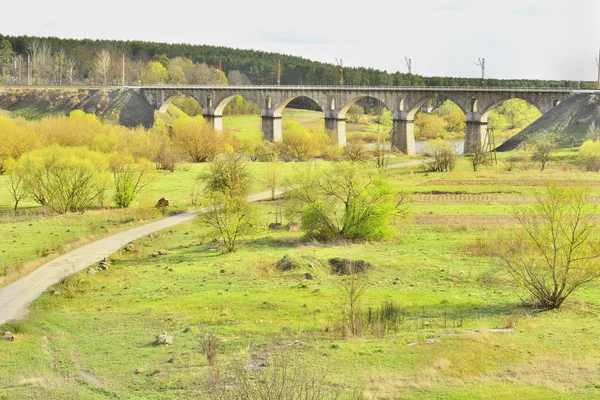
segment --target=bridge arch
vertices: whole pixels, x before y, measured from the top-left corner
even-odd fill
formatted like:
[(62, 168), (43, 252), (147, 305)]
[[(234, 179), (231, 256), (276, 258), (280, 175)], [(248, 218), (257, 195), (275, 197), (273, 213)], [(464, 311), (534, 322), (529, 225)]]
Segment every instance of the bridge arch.
[(414, 118), (423, 105), (430, 101), (435, 102), (433, 108), (434, 110), (442, 106), (443, 102), (450, 101), (457, 106), (465, 115), (470, 112), (473, 107), (478, 107), (478, 101), (474, 98), (469, 100), (469, 105), (470, 106), (466, 107), (464, 100), (450, 95), (442, 96), (432, 96), (421, 97), (409, 104), (406, 111), (407, 113), (407, 119), (414, 120)]
[(338, 113), (338, 119), (345, 119), (347, 113), (351, 106), (355, 104), (360, 100), (369, 98), (376, 100), (387, 108), (388, 110), (393, 111), (393, 107), (392, 107), (379, 97), (369, 94), (355, 96), (345, 102), (345, 103), (340, 109)]
[(301, 95), (297, 95), (287, 96), (275, 103), (273, 107), (273, 115), (277, 117), (281, 117), (284, 110), (293, 100), (301, 98), (306, 98), (310, 100), (320, 108), (321, 112), (325, 112), (326, 108), (326, 105), (321, 103), (318, 98), (307, 94), (303, 94)]

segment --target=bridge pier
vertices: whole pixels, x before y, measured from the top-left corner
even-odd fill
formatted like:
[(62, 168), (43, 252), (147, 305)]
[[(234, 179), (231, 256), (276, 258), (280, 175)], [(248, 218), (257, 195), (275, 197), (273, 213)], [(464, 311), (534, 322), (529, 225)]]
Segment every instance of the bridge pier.
[(329, 118), (325, 117), (325, 132), (333, 136), (333, 139), (336, 144), (341, 147), (346, 147), (346, 122), (345, 118)]
[(482, 116), (477, 113), (468, 113), (466, 116), (466, 124), (464, 148), (464, 154), (471, 154), (484, 150), (488, 142), (487, 121), (482, 121)]
[(392, 148), (398, 149), (408, 155), (414, 155), (415, 153), (414, 124), (414, 120), (410, 119), (393, 119), (393, 125), (391, 142)]
[(261, 115), (261, 131), (263, 132), (265, 141), (274, 142), (282, 142), (282, 133), (281, 116), (277, 116)]
[(207, 115), (203, 115), (203, 116), (206, 121), (207, 122), (213, 126), (215, 130), (220, 131), (223, 129), (222, 115), (219, 115), (209, 114)]

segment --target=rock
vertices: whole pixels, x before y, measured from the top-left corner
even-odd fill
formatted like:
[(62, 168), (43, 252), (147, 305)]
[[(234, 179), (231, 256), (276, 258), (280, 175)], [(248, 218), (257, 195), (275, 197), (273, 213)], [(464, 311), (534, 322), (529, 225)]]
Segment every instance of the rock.
[(95, 269), (91, 268), (90, 269), (89, 268), (87, 272), (88, 274), (89, 275), (96, 275), (96, 273), (97, 273)]
[(411, 347), (416, 345), (419, 343), (417, 342), (412, 342), (407, 344), (409, 345), (407, 346), (411, 346)]
[(155, 206), (157, 208), (165, 208), (169, 206), (169, 202), (167, 199), (163, 198), (162, 198), (160, 199), (159, 199)]
[(259, 369), (268, 367), (270, 358), (269, 354), (265, 353), (265, 354), (254, 355), (249, 359), (248, 359), (243, 367), (247, 370), (257, 370)]
[(284, 229), (291, 232), (298, 232), (300, 229), (300, 224), (296, 222), (291, 222), (286, 225), (285, 225)]
[(170, 363), (174, 363), (175, 361), (175, 357), (171, 357), (168, 361)]
[(158, 256), (158, 253), (154, 252), (155, 253), (151, 253), (150, 256), (150, 257), (154, 258)]
[(357, 260), (336, 258), (328, 259), (328, 262), (331, 267), (333, 273), (339, 275), (349, 275), (355, 273), (363, 272), (372, 267), (372, 266), (369, 262), (362, 260)]
[(437, 342), (441, 342), (441, 339), (439, 338), (427, 338), (425, 341), (426, 344), (433, 344)]
[(280, 271), (289, 271), (300, 268), (307, 264), (302, 260), (289, 255), (286, 255), (276, 263), (276, 268)]
[(305, 273), (303, 276), (304, 279), (308, 280), (312, 280), (313, 278), (312, 274), (310, 273)]
[(278, 230), (282, 229), (282, 224), (280, 223), (270, 223), (268, 227), (269, 230)]
[(156, 344), (159, 345), (163, 344), (168, 345), (169, 345), (173, 343), (174, 336), (171, 336), (167, 335), (167, 332), (163, 332), (165, 333), (159, 334), (156, 338)]
[(104, 261), (99, 264), (98, 268), (100, 271), (104, 270), (108, 270), (109, 266), (110, 265), (106, 262)]
[(158, 250), (157, 253), (159, 255), (168, 255), (169, 253), (168, 251), (164, 250)]
[(185, 333), (190, 333), (192, 331), (190, 327), (188, 327), (182, 332)]
[(0, 336), (0, 339), (8, 341), (14, 341), (14, 337), (10, 331), (5, 331), (3, 336)]
[(134, 244), (130, 243), (123, 249), (126, 252), (136, 252), (137, 250)]

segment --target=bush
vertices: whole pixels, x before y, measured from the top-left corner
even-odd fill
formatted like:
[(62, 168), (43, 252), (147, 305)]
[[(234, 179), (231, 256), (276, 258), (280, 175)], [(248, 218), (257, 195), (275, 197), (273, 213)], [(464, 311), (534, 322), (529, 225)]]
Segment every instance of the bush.
[(291, 178), (288, 185), (290, 189), (286, 194), (288, 201), (288, 211), (293, 215), (299, 215), (301, 219), (301, 228), (309, 239), (329, 241), (341, 238), (363, 240), (378, 240), (388, 238), (391, 234), (390, 223), (395, 216), (404, 211), (404, 204), (383, 175), (357, 163), (341, 162), (327, 169), (317, 171), (308, 168), (299, 172)]
[(446, 172), (453, 171), (455, 167), (457, 156), (456, 151), (453, 144), (447, 141), (440, 139), (427, 141), (425, 147), (425, 154), (433, 159), (426, 162), (425, 165), (426, 170), (432, 172)]
[(279, 145), (280, 153), (286, 161), (305, 161), (323, 154), (324, 148), (330, 143), (330, 137), (321, 131), (310, 131), (304, 127), (297, 121), (286, 121), (283, 125), (283, 140)]
[(537, 203), (522, 213), (517, 214), (517, 218), (523, 229), (521, 235), (506, 242), (504, 247), (500, 248), (498, 252), (503, 265), (517, 283), (532, 296), (539, 307), (552, 309), (561, 307), (564, 301), (575, 291), (600, 277), (600, 247), (597, 241), (597, 227), (594, 221), (594, 211), (589, 204), (589, 193), (587, 189), (578, 187), (561, 187), (552, 185), (547, 188), (546, 195), (537, 195)]
[(102, 196), (108, 185), (108, 160), (104, 154), (79, 147), (71, 148), (65, 148), (55, 145), (24, 154), (18, 161), (20, 170), (24, 171), (25, 185), (30, 196), (41, 205), (48, 205), (53, 211), (63, 214), (70, 211), (83, 211), (92, 207), (95, 200)]
[(173, 125), (173, 145), (192, 162), (204, 162), (212, 159), (220, 152), (224, 151), (226, 144), (232, 144), (232, 139), (225, 132), (217, 131), (200, 116), (192, 118), (181, 117), (176, 120)]
[(586, 171), (595, 172), (600, 171), (600, 142), (596, 141), (588, 140), (582, 144), (579, 150), (578, 161), (583, 167)]
[(139, 192), (151, 182), (151, 177), (152, 167), (149, 161), (145, 159), (135, 159), (131, 156), (118, 153), (113, 153), (110, 158), (110, 170), (113, 174), (114, 188), (114, 200), (117, 207), (125, 208), (129, 206)]

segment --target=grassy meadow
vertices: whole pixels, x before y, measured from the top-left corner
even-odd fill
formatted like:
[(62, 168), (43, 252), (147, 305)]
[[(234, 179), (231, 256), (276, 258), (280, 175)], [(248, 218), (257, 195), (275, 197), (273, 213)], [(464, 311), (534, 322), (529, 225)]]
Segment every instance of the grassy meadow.
[[(600, 354), (597, 338), (600, 327), (600, 284), (596, 282), (576, 293), (560, 311), (535, 313), (522, 305), (520, 293), (491, 257), (481, 256), (481, 243), (518, 229), (513, 213), (534, 201), (533, 195), (551, 181), (589, 186), (593, 197), (600, 196), (600, 176), (582, 171), (574, 164), (575, 150), (561, 150), (543, 173), (537, 169), (505, 171), (502, 154), (498, 164), (473, 172), (467, 159), (461, 159), (454, 173), (422, 173), (419, 167), (391, 170), (386, 173), (396, 188), (411, 194), (410, 218), (396, 221), (392, 240), (374, 243), (335, 242), (326, 244), (303, 240), (301, 232), (275, 231), (267, 228), (275, 219), (283, 200), (254, 203), (261, 217), (261, 230), (240, 240), (238, 253), (222, 254), (214, 234), (197, 223), (185, 224), (134, 242), (135, 251), (121, 251), (110, 257), (110, 269), (92, 276), (84, 271), (65, 279), (32, 304), (28, 318), (1, 326), (15, 334), (15, 342), (0, 341), (0, 381), (0, 399), (76, 399), (124, 398), (139, 399), (210, 399), (206, 384), (211, 368), (200, 350), (200, 334), (212, 331), (220, 340), (216, 366), (227, 376), (235, 363), (290, 354), (313, 374), (326, 374), (327, 383), (347, 388), (343, 398), (388, 399), (592, 399), (600, 397)], [(106, 220), (123, 221), (131, 216), (114, 217), (115, 210), (1, 223), (0, 247), (12, 257), (34, 258), (53, 230), (65, 241), (90, 233), (93, 226), (103, 225), (102, 234), (137, 223), (133, 221), (110, 226)], [(364, 313), (392, 300), (402, 309), (402, 317), (395, 329), (383, 332), (366, 325), (361, 336), (349, 337), (341, 331), (342, 278), (330, 272), (327, 259), (335, 257), (365, 260), (374, 265), (364, 275), (366, 290), (361, 300)], [(193, 165), (188, 171), (160, 174), (141, 200), (132, 208), (142, 210), (161, 196), (171, 200), (174, 209), (190, 209), (190, 194), (195, 178), (207, 165)], [(274, 264), (287, 254), (305, 261), (303, 267), (283, 273)], [(272, 164), (250, 164), (254, 173), (253, 192), (266, 189), (261, 177)], [(175, 337), (171, 346), (154, 346), (155, 336), (164, 331)], [(33, 243), (25, 257), (10, 241)], [(277, 163), (284, 176), (302, 163)], [(3, 193), (0, 202), (4, 211), (10, 205)], [(236, 119), (224, 118), (225, 127), (232, 127)], [(149, 257), (159, 250), (169, 252), (165, 256)]]

